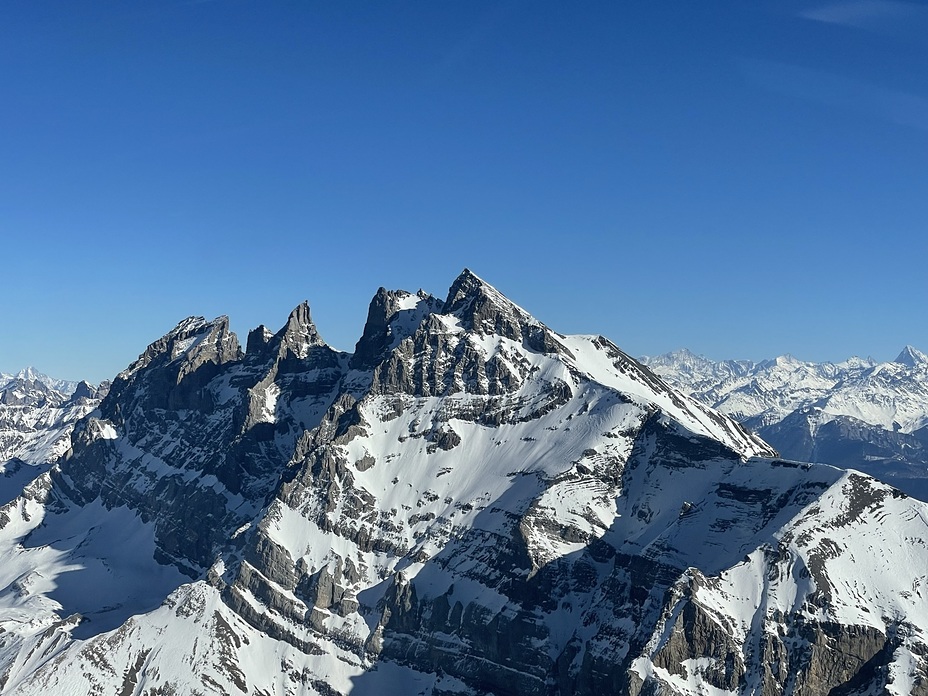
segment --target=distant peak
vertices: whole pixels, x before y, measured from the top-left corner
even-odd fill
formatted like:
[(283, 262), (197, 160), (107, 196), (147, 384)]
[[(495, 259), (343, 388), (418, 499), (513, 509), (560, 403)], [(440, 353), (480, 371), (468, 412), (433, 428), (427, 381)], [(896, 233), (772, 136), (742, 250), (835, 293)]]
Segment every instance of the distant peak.
[(797, 365), (800, 361), (791, 354), (787, 353), (776, 357), (773, 362), (779, 366), (792, 366)]
[(91, 384), (86, 381), (80, 381), (71, 396), (71, 399), (75, 401), (79, 399), (91, 399), (95, 397), (97, 391)]
[(13, 381), (17, 381), (21, 383), (30, 383), (44, 386), (66, 395), (71, 393), (76, 387), (78, 383), (74, 381), (51, 377), (32, 366), (28, 366), (18, 372), (14, 375), (0, 374), (0, 383), (8, 383)]
[(708, 358), (700, 354), (698, 354), (687, 348), (684, 347), (665, 354), (666, 355), (657, 357), (666, 357), (673, 360), (690, 361), (694, 361), (696, 360), (710, 362)]
[(28, 366), (18, 372), (15, 376), (16, 379), (34, 381), (40, 381), (40, 378), (45, 376), (40, 373), (32, 366)]
[(917, 349), (910, 345), (907, 345), (901, 352), (894, 361), (910, 367), (915, 367), (924, 364), (928, 364), (928, 356)]

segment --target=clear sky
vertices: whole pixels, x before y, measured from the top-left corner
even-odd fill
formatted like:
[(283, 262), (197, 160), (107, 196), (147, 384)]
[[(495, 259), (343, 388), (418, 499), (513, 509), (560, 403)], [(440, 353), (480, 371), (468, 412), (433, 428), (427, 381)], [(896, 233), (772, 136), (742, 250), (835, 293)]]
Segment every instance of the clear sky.
[(228, 314), (240, 337), (260, 322), (279, 329), (292, 307), (307, 298), (321, 333), (334, 347), (352, 350), (377, 287), (425, 289), (441, 297), (465, 265), (561, 333), (603, 333), (635, 356), (686, 347), (714, 358), (764, 358), (787, 352), (808, 360), (837, 360), (855, 354), (891, 360), (907, 342), (928, 351), (928, 240), (928, 5), (884, 0), (801, 2), (773, 0), (606, 2), (437, 0), (416, 2), (141, 1), (5, 0), (0, 6), (0, 372), (31, 365), (54, 376), (98, 381), (114, 375), (184, 316)]

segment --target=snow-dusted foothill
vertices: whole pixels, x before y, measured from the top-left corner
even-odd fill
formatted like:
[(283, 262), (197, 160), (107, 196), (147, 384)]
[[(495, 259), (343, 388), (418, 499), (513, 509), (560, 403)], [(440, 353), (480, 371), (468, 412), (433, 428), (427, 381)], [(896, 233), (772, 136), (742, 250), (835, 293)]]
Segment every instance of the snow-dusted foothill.
[(425, 293), (378, 290), (354, 354), (335, 351), (322, 341), (304, 302), (278, 332), (255, 328), (242, 351), (226, 320), (185, 319), (117, 377), (103, 402), (76, 425), (69, 452), (0, 509), (0, 694), (416, 694), (447, 695), (928, 693), (925, 586), (928, 577), (928, 506), (862, 474), (780, 459), (771, 447), (728, 417), (681, 393), (601, 336), (562, 336), (540, 322), (466, 269), (443, 301)]

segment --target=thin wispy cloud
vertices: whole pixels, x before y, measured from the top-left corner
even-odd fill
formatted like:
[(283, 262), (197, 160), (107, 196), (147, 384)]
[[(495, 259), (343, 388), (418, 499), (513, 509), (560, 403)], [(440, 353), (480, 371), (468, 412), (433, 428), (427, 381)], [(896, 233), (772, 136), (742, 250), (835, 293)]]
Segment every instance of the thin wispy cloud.
[(831, 24), (840, 25), (884, 33), (908, 32), (928, 26), (928, 7), (922, 4), (895, 0), (850, 0), (852, 1), (833, 3), (799, 12), (800, 18)]
[(840, 109), (877, 118), (896, 124), (928, 131), (928, 98), (912, 93), (890, 89), (837, 74), (779, 62), (752, 60), (743, 62), (743, 72), (751, 81), (773, 91)]

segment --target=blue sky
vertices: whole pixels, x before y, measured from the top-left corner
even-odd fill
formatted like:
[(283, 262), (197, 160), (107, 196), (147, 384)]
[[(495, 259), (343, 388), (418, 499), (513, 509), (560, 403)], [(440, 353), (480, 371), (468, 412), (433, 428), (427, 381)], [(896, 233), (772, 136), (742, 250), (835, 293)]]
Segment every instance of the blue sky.
[(855, 353), (890, 360), (907, 342), (928, 351), (924, 306), (928, 300), (928, 5), (878, 0), (842, 2), (403, 2), (61, 2), (10, 0), (0, 5), (0, 252), (2, 275), (0, 370), (10, 372), (29, 364), (58, 377), (100, 380), (114, 375), (184, 316), (228, 314), (240, 338), (259, 322), (278, 329), (291, 309), (305, 298), (325, 339), (349, 351), (362, 331), (368, 301), (380, 285), (443, 294), (466, 265), (559, 332), (605, 334), (635, 356), (686, 347), (713, 357), (764, 358), (787, 352), (808, 360), (838, 360)]

